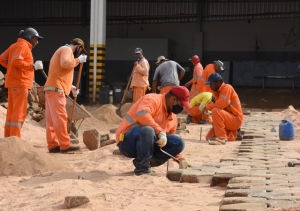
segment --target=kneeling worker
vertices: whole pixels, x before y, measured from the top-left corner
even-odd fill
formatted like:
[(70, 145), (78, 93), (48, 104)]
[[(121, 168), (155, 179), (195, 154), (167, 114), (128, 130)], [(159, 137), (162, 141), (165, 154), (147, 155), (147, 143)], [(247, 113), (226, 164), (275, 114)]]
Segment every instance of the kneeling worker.
[(235, 141), (237, 138), (237, 131), (241, 126), (243, 122), (244, 118), (241, 105), (239, 98), (237, 94), (232, 86), (223, 82), (221, 75), (217, 73), (214, 73), (209, 76), (208, 80), (205, 84), (210, 86), (210, 88), (214, 91), (214, 95), (216, 99), (215, 103), (209, 103), (204, 107), (203, 112), (209, 109), (212, 113), (213, 126), (206, 136), (206, 138), (209, 142), (211, 144), (215, 145), (224, 144), (228, 141)]
[(175, 134), (178, 122), (176, 116), (178, 114), (183, 110), (183, 105), (188, 109), (191, 107), (188, 100), (189, 92), (187, 88), (183, 86), (174, 86), (167, 94), (148, 94), (139, 99), (130, 109), (127, 114), (123, 119), (116, 131), (116, 141), (120, 151), (123, 155), (130, 158), (134, 158), (133, 163), (135, 167), (134, 171), (135, 175), (148, 174), (152, 172), (150, 168), (164, 164), (170, 157), (170, 156), (161, 151), (161, 149), (174, 157), (183, 151), (185, 144), (183, 139)]
[(212, 120), (209, 114), (207, 113), (203, 113), (201, 112), (206, 105), (212, 101), (213, 103), (215, 99), (213, 95), (211, 92), (203, 92), (193, 97), (193, 98), (190, 102), (191, 108), (186, 110), (188, 114), (186, 120), (186, 124), (192, 123), (201, 124), (205, 124), (212, 123)]

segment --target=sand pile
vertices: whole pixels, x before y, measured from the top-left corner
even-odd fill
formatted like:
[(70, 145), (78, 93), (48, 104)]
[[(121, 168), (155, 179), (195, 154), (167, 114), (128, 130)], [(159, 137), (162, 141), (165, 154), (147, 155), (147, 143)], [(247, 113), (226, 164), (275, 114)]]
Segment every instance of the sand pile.
[(300, 133), (300, 113), (296, 110), (294, 108), (291, 104), (289, 107), (281, 112), (284, 116), (283, 120), (284, 119), (289, 120), (293, 123), (296, 135)]
[(91, 113), (95, 118), (101, 121), (107, 122), (111, 123), (116, 124), (120, 123), (122, 119), (117, 115), (116, 110), (117, 109), (114, 105), (110, 104), (105, 104), (96, 110)]
[(25, 140), (14, 137), (7, 138), (0, 138), (0, 176), (28, 176), (32, 175), (46, 172), (51, 171), (66, 171), (70, 170), (70, 167), (64, 164), (59, 160), (47, 153), (41, 151), (41, 150), (37, 149)]

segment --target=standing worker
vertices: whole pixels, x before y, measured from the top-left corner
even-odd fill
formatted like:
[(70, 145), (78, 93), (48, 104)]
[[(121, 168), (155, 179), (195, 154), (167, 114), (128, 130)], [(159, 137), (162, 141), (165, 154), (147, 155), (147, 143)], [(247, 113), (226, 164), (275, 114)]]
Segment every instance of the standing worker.
[(130, 158), (134, 158), (133, 163), (135, 167), (134, 173), (137, 175), (148, 174), (152, 172), (150, 168), (161, 165), (171, 158), (170, 156), (161, 151), (160, 148), (167, 152), (170, 155), (175, 156), (182, 152), (185, 145), (183, 139), (175, 134), (177, 126), (177, 120), (176, 115), (182, 111), (184, 106), (188, 109), (190, 106), (188, 100), (189, 90), (183, 86), (175, 86), (166, 94), (148, 94), (144, 96), (133, 105), (123, 119), (116, 131), (116, 142), (122, 155)]
[(148, 76), (149, 78), (149, 71), (150, 67), (148, 62), (144, 56), (143, 57), (143, 52), (141, 48), (136, 48), (135, 50), (135, 54), (137, 58), (137, 60), (134, 64), (134, 69), (133, 69), (131, 85), (130, 86), (133, 91), (133, 103), (134, 103), (140, 99), (140, 98), (146, 94), (146, 90), (148, 89), (149, 85)]
[(203, 71), (202, 76), (203, 77), (198, 78), (196, 86), (196, 88), (199, 93), (204, 92), (213, 92), (209, 86), (208, 86), (204, 84), (208, 81), (208, 77), (213, 73), (214, 73), (219, 70), (224, 71), (224, 65), (222, 61), (218, 60), (217, 61), (213, 61), (213, 63), (212, 64), (208, 64)]
[(244, 118), (239, 98), (237, 94), (231, 85), (224, 83), (221, 75), (217, 73), (214, 73), (209, 76), (207, 84), (214, 91), (214, 95), (216, 99), (214, 103), (209, 103), (203, 108), (202, 113), (206, 112), (206, 110), (210, 110), (212, 112), (212, 116), (213, 126), (206, 136), (206, 138), (210, 144), (215, 145), (225, 144), (228, 141), (235, 141), (238, 135), (237, 131), (241, 126), (243, 122)]
[(0, 59), (0, 64), (7, 69), (6, 75), (5, 86), (8, 90), (8, 105), (4, 130), (4, 137), (15, 136), (21, 138), (21, 129), (26, 117), (27, 113), (27, 108), (28, 90), (32, 88), (34, 76), (34, 69), (43, 69), (42, 62), (38, 61), (33, 65), (34, 58), (33, 60), (32, 49), (37, 45), (39, 40), (43, 38), (38, 33), (34, 28), (28, 28), (20, 31), (19, 36), (16, 43), (12, 44), (8, 49), (1, 54)]
[(80, 146), (73, 146), (70, 140), (70, 137), (68, 133), (67, 126), (68, 118), (66, 108), (66, 97), (72, 90), (73, 97), (77, 97), (78, 91), (75, 86), (72, 86), (74, 68), (80, 63), (86, 62), (86, 51), (84, 47), (84, 42), (79, 38), (75, 38), (71, 40), (70, 44), (58, 48), (52, 57), (50, 61), (48, 77), (44, 87), (46, 107), (45, 111), (46, 123), (46, 138), (47, 140), (49, 153), (66, 153), (66, 152), (79, 150)]
[(190, 60), (194, 67), (193, 72), (193, 78), (188, 82), (184, 85), (187, 87), (191, 85), (192, 85), (191, 89), (190, 90), (190, 97), (189, 99), (190, 101), (199, 93), (196, 88), (197, 80), (202, 77), (203, 68), (200, 62), (200, 58), (196, 55), (194, 55)]
[(159, 79), (160, 85), (160, 94), (164, 94), (169, 92), (172, 88), (174, 86), (178, 86), (180, 85), (180, 81), (184, 75), (185, 73), (185, 69), (178, 64), (177, 62), (166, 59), (164, 56), (159, 56), (156, 63), (158, 66), (155, 71), (153, 79), (152, 87), (153, 93), (156, 93), (157, 85)]

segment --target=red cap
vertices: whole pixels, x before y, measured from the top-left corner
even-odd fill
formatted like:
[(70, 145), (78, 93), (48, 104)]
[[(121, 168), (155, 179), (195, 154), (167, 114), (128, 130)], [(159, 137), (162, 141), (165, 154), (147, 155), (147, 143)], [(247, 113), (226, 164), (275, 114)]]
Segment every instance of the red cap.
[(189, 101), (189, 90), (184, 86), (174, 86), (170, 91), (177, 97), (181, 100), (183, 104), (187, 109), (191, 108)]

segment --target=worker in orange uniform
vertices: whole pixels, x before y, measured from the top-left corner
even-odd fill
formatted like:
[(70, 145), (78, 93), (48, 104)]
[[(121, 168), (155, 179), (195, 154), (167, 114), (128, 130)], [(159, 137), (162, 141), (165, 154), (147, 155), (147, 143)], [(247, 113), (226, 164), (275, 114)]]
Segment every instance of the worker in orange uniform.
[(239, 98), (237, 94), (231, 85), (224, 83), (222, 77), (219, 73), (214, 73), (209, 76), (207, 83), (214, 92), (214, 95), (216, 99), (214, 104), (211, 102), (204, 107), (202, 113), (209, 109), (212, 113), (213, 126), (206, 136), (206, 138), (210, 144), (217, 145), (224, 144), (228, 141), (236, 141), (238, 134), (238, 130), (241, 126), (243, 122), (244, 118)]
[(208, 124), (212, 123), (212, 120), (210, 114), (206, 113), (202, 113), (203, 108), (209, 103), (211, 102), (215, 102), (215, 100), (213, 94), (210, 92), (202, 92), (194, 97), (190, 102), (191, 108), (186, 110), (188, 114), (187, 115), (186, 120), (186, 124), (192, 123), (201, 124)]
[[(180, 85), (180, 81), (184, 75), (185, 73), (185, 69), (176, 62), (167, 59), (163, 56), (159, 56), (157, 60), (156, 65), (158, 66), (155, 71), (153, 78), (152, 87), (152, 93), (156, 93), (157, 88), (160, 92), (160, 94), (164, 94), (169, 92), (172, 88), (174, 86), (178, 86)], [(159, 89), (158, 86), (158, 81), (160, 84)]]
[(18, 40), (2, 53), (0, 57), (0, 64), (7, 69), (6, 75), (5, 86), (8, 90), (8, 105), (4, 130), (4, 137), (15, 136), (21, 138), (21, 129), (26, 117), (27, 113), (27, 108), (28, 90), (32, 88), (34, 76), (34, 69), (43, 69), (41, 60), (37, 63), (33, 64), (32, 49), (37, 46), (39, 40), (43, 38), (38, 33), (34, 28), (29, 28), (20, 31)]
[(171, 157), (159, 149), (161, 149), (174, 157), (183, 151), (185, 144), (183, 139), (175, 134), (177, 126), (177, 121), (176, 114), (180, 113), (183, 109), (183, 106), (190, 108), (188, 100), (189, 92), (187, 88), (183, 86), (175, 86), (166, 94), (148, 94), (144, 96), (133, 105), (123, 119), (116, 131), (116, 142), (122, 155), (130, 158), (134, 158), (133, 163), (135, 167), (134, 171), (135, 175), (148, 174), (152, 172), (151, 167), (159, 166), (166, 162)]
[(202, 76), (197, 79), (197, 81), (196, 88), (199, 93), (204, 92), (213, 92), (209, 86), (205, 85), (205, 81), (206, 83), (208, 81), (208, 77), (213, 73), (214, 73), (219, 70), (224, 71), (225, 68), (223, 62), (222, 62), (219, 60), (215, 61), (214, 60), (212, 64), (208, 64), (205, 68), (202, 73)]
[(135, 54), (137, 58), (137, 60), (134, 64), (134, 69), (133, 69), (131, 85), (130, 86), (133, 91), (133, 104), (143, 96), (145, 95), (147, 90), (149, 86), (149, 82), (148, 79), (149, 75), (149, 71), (150, 67), (148, 62), (144, 56), (143, 57), (143, 52), (141, 48), (136, 48), (135, 50)]
[(200, 62), (200, 58), (196, 55), (194, 55), (190, 60), (194, 67), (193, 72), (193, 78), (184, 85), (187, 87), (191, 85), (192, 85), (191, 89), (190, 90), (190, 97), (189, 99), (190, 101), (199, 93), (196, 88), (197, 80), (199, 78), (202, 76), (203, 68)]
[(74, 68), (80, 63), (86, 62), (86, 51), (84, 47), (84, 43), (80, 38), (75, 38), (70, 41), (70, 44), (58, 48), (50, 60), (49, 71), (47, 80), (44, 86), (46, 107), (45, 111), (46, 123), (46, 138), (47, 140), (49, 153), (65, 153), (71, 151), (75, 151), (80, 149), (80, 147), (72, 145), (69, 134), (68, 135), (67, 124), (68, 118), (66, 108), (66, 95), (70, 95), (71, 90), (74, 97), (77, 97), (78, 91), (75, 86), (72, 86), (74, 72)]

